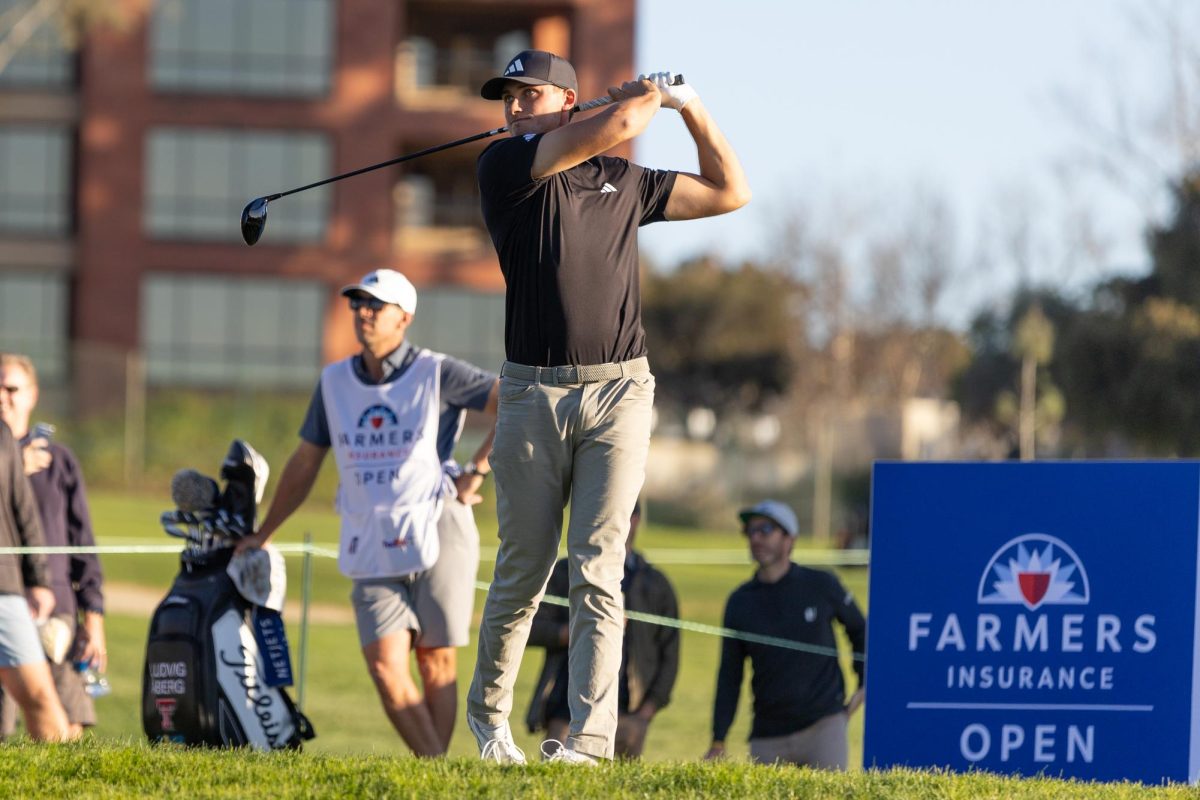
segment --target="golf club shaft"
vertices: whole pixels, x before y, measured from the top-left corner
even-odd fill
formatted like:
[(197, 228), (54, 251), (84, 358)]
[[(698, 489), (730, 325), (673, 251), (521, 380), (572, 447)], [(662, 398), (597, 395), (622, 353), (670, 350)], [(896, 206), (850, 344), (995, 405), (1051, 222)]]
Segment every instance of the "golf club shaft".
[[(264, 200), (271, 201), (293, 194), (341, 180), (452, 148), (507, 132), (508, 127), (504, 126), (429, 148), (379, 163), (361, 168), (287, 191), (265, 196)], [(608, 95), (578, 104), (572, 111), (572, 113), (591, 110), (610, 104), (615, 101)], [(673, 85), (680, 85), (684, 83), (683, 75), (677, 75)]]
[(494, 136), (507, 131), (507, 127), (501, 127), (461, 139), (435, 146), (413, 153), (405, 155), (383, 162), (361, 168), (355, 170), (283, 192), (266, 196), (265, 200), (272, 201), (293, 194), (389, 166), (397, 164), (489, 137)]

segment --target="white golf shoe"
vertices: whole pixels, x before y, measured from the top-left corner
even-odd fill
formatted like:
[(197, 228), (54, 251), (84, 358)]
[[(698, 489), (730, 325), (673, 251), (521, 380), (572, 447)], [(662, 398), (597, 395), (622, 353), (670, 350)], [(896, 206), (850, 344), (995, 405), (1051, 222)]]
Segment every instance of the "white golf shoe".
[(594, 767), (599, 765), (598, 760), (588, 755), (574, 751), (558, 740), (549, 739), (542, 742), (540, 748), (544, 761), (551, 763), (562, 763), (572, 765)]
[(515, 743), (512, 737), (510, 728), (507, 722), (494, 726), (482, 722), (468, 714), (467, 719), (468, 728), (475, 737), (480, 750), (482, 760), (505, 764), (525, 765), (526, 761), (525, 754)]

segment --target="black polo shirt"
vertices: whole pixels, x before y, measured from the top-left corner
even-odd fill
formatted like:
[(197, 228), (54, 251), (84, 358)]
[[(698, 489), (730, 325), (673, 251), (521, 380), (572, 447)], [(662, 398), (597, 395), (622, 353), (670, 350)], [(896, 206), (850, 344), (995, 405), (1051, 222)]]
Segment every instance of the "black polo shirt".
[(664, 210), (678, 173), (647, 169), (620, 158), (598, 156), (554, 175), (535, 180), (529, 175), (541, 136), (533, 134), (494, 142), (481, 154), (477, 166), (483, 217), (494, 244), (506, 282), (505, 346), (508, 360), (527, 365), (597, 364), (623, 361), (647, 355), (641, 319), (637, 227), (665, 219)]
[[(742, 684), (745, 658), (752, 662), (753, 718), (750, 739), (788, 736), (844, 708), (845, 690), (841, 667), (836, 657), (789, 649), (774, 645), (723, 638), (714, 709), (713, 740), (723, 741), (734, 718)], [(864, 654), (866, 643), (866, 620), (853, 598), (833, 573), (792, 564), (788, 573), (775, 583), (765, 583), (756, 577), (735, 589), (726, 605), (723, 624), (727, 628), (817, 646), (833, 653), (838, 649), (833, 623), (841, 623), (854, 652)], [(865, 662), (858, 660), (853, 663), (860, 687), (863, 683)]]

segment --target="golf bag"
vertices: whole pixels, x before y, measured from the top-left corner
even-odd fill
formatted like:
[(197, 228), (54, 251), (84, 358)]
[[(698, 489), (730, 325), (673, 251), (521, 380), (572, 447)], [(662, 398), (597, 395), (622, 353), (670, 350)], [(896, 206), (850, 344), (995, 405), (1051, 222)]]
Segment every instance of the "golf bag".
[(220, 474), (227, 483), (223, 492), (216, 492), (216, 481), (189, 470), (178, 473), (171, 488), (178, 510), (162, 514), (166, 533), (189, 540), (181, 556), (181, 570), (151, 619), (143, 679), (142, 717), (145, 733), (152, 742), (167, 741), (192, 745), (253, 747), (262, 750), (297, 747), (315, 735), (308, 720), (295, 706), (282, 686), (291, 684), (290, 663), (282, 622), (277, 611), (255, 605), (244, 597), (228, 570), (237, 540), (251, 532), (266, 476), (266, 463), (247, 444), (235, 440)]

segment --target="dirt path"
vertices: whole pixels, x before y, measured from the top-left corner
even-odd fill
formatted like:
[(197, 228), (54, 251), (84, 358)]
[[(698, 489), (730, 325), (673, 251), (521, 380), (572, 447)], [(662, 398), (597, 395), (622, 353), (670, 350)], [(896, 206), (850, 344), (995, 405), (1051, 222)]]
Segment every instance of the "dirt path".
[[(149, 588), (141, 585), (118, 582), (104, 582), (105, 610), (110, 613), (149, 617), (157, 606), (166, 595), (166, 591)], [(314, 603), (309, 606), (309, 619), (311, 623), (336, 625), (341, 624), (355, 624), (354, 616), (348, 604), (344, 607), (335, 605)], [(299, 624), (301, 608), (298, 602), (288, 601), (284, 610), (284, 617), (289, 625)]]

